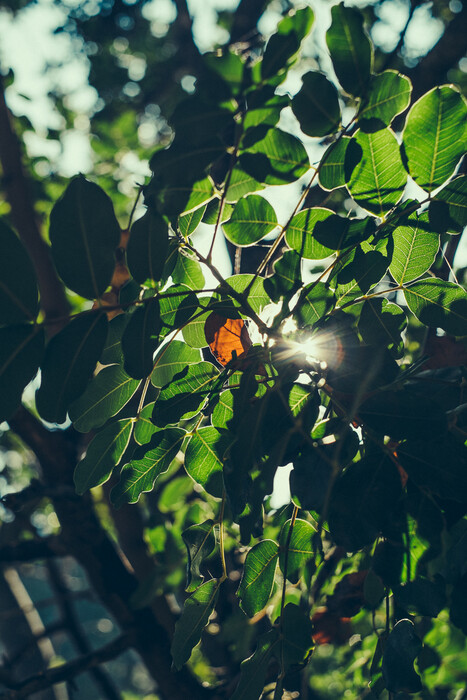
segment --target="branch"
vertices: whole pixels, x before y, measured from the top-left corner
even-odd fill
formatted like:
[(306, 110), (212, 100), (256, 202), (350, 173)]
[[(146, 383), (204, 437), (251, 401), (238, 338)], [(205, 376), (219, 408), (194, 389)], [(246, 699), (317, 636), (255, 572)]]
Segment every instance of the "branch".
[(37, 540), (26, 540), (13, 545), (6, 545), (0, 548), (0, 562), (24, 562), (33, 561), (39, 559), (48, 559), (60, 556), (66, 556), (67, 552), (59, 537), (51, 536)]
[[(0, 162), (3, 173), (3, 182), (7, 198), (11, 208), (12, 221), (32, 261), (36, 272), (41, 298), (41, 303), (47, 322), (62, 317), (66, 318), (69, 312), (69, 307), (62, 284), (58, 277), (52, 262), (50, 250), (41, 235), (22, 162), (20, 146), (16, 135), (12, 127), (11, 116), (6, 103), (3, 82), (0, 75)], [(50, 334), (56, 333), (64, 325), (63, 321), (52, 324)]]
[(16, 684), (15, 688), (5, 692), (0, 695), (0, 700), (19, 700), (22, 698), (27, 698), (32, 694), (48, 688), (60, 682), (66, 682), (86, 671), (115, 658), (131, 646), (131, 638), (129, 634), (123, 634), (108, 644), (95, 651), (64, 664), (31, 677), (20, 683)]
[(257, 33), (257, 24), (262, 15), (270, 3), (270, 0), (241, 0), (235, 12), (231, 29), (229, 43), (234, 44), (243, 41), (247, 41), (251, 39), (253, 35)]

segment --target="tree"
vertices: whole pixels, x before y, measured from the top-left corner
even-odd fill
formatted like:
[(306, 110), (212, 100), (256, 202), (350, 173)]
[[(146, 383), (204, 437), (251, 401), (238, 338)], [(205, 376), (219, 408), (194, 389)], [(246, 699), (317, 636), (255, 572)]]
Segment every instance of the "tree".
[[(196, 91), (176, 105), (170, 119), (173, 141), (152, 154), (150, 181), (140, 188), (146, 211), (122, 230), (109, 197), (97, 183), (80, 175), (72, 179), (50, 213), (49, 246), (41, 237), (29, 199), (17, 144), (4, 103), (1, 157), (12, 219), (1, 223), (3, 262), (0, 279), (0, 419), (8, 422), (2, 444), (34, 454), (38, 477), (3, 500), (14, 517), (12, 541), (0, 548), (2, 562), (45, 559), (66, 628), (80, 655), (44, 672), (36, 643), (36, 673), (27, 676), (12, 663), (1, 672), (5, 698), (28, 697), (91, 669), (101, 697), (121, 697), (100, 665), (133, 648), (155, 683), (159, 698), (281, 698), (301, 689), (304, 697), (397, 697), (442, 697), (463, 687), (464, 667), (449, 663), (454, 650), (464, 646), (467, 632), (465, 550), (466, 519), (465, 346), (467, 298), (451, 268), (465, 224), (466, 177), (460, 164), (467, 142), (467, 104), (453, 85), (434, 86), (411, 103), (412, 81), (394, 70), (374, 71), (373, 47), (358, 10), (334, 5), (326, 40), (336, 78), (313, 69), (305, 73), (293, 98), (281, 89), (314, 22), (309, 7), (285, 14), (264, 48), (228, 46), (218, 54), (197, 55)], [(65, 555), (76, 559), (120, 633), (94, 650), (83, 632), (56, 561)], [(234, 275), (222, 276), (213, 255), (214, 242), (224, 235), (234, 252)], [(274, 508), (274, 479), (289, 469), (292, 502)], [(45, 507), (57, 514), (57, 529), (45, 536), (33, 519)], [(295, 182), (295, 199), (282, 219), (277, 216), (278, 193)], [(310, 166), (305, 137), (318, 138), (326, 148), (316, 168)], [(198, 245), (201, 224), (210, 226), (207, 253)], [(341, 666), (337, 688), (326, 687), (336, 666)], [(330, 661), (318, 649), (333, 644)], [(278, 120), (289, 106), (289, 122)]]

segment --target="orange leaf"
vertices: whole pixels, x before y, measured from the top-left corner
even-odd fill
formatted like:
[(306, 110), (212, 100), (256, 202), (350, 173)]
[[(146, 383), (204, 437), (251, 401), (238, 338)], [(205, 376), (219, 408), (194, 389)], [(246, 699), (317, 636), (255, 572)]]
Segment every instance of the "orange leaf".
[(206, 339), (212, 353), (219, 363), (224, 366), (228, 364), (231, 360), (244, 357), (247, 353), (252, 344), (245, 324), (243, 319), (230, 319), (213, 312), (207, 317), (204, 328)]

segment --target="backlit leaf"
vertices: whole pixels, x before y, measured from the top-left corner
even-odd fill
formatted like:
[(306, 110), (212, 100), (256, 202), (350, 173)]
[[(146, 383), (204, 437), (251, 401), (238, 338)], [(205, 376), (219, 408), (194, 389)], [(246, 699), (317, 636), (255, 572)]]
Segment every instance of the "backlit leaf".
[(99, 186), (87, 180), (81, 175), (71, 181), (64, 194), (56, 203), (51, 212), (49, 234), (52, 247), (52, 254), (57, 271), (67, 287), (85, 298), (96, 299), (100, 297), (110, 283), (115, 267), (115, 252), (120, 240), (120, 228), (115, 216), (111, 200)]
[(254, 653), (241, 664), (241, 676), (239, 684), (230, 700), (257, 700), (262, 694), (263, 688), (265, 684), (266, 676), (272, 656), (279, 654), (279, 636), (277, 628), (273, 628), (259, 637), (256, 648)]
[(242, 318), (226, 318), (214, 312), (207, 317), (204, 326), (204, 330), (209, 348), (218, 362), (225, 367), (230, 362), (245, 356), (252, 345), (245, 322)]
[(200, 362), (195, 365), (190, 365), (175, 376), (169, 384), (162, 389), (154, 407), (153, 420), (155, 424), (162, 427), (170, 423), (176, 423), (182, 418), (191, 418), (196, 414), (205, 401), (212, 387), (213, 381), (218, 375), (218, 370), (209, 362)]
[(294, 216), (287, 229), (286, 236), (287, 244), (304, 258), (317, 260), (325, 258), (341, 247), (340, 245), (343, 240), (348, 227), (348, 221), (337, 215), (331, 210), (323, 208), (303, 209)]
[(253, 617), (258, 612), (264, 608), (268, 601), (270, 596), (273, 584), (279, 550), (277, 543), (271, 540), (262, 540), (252, 547), (247, 554), (244, 565), (243, 575), (237, 593), (240, 600), (240, 606), (249, 617)]
[(154, 433), (149, 444), (139, 447), (135, 452), (131, 461), (122, 468), (119, 481), (111, 492), (111, 500), (114, 506), (118, 508), (125, 503), (132, 503), (137, 502), (141, 494), (152, 490), (155, 480), (168, 469), (181, 447), (186, 432), (179, 428), (168, 428), (168, 429)]
[(387, 70), (372, 77), (367, 91), (361, 105), (358, 115), (359, 124), (363, 131), (376, 131), (390, 125), (394, 117), (404, 111), (409, 106), (412, 89), (410, 79), (392, 70)]
[(337, 90), (323, 74), (313, 71), (302, 76), (302, 87), (292, 100), (292, 109), (300, 124), (302, 131), (309, 136), (324, 136), (337, 130), (339, 126), (341, 117)]
[(216, 497), (222, 497), (223, 485), (222, 474), (224, 454), (231, 441), (231, 436), (212, 427), (204, 427), (197, 430), (188, 443), (185, 454), (185, 468), (189, 475), (209, 493)]
[[(296, 519), (288, 545), (287, 545), (291, 522), (289, 519), (283, 526), (279, 538), (280, 551), (279, 556), (279, 563), (282, 573), (293, 583), (297, 583), (299, 579), (300, 568), (313, 556), (312, 540), (315, 530), (309, 522), (301, 519)], [(287, 557), (287, 571), (285, 571), (286, 555)]]
[(159, 387), (167, 385), (177, 373), (181, 372), (187, 365), (198, 363), (201, 359), (201, 355), (198, 349), (192, 348), (188, 345), (178, 340), (174, 340), (160, 349), (154, 361), (154, 369), (151, 375), (151, 381), (154, 386)]
[(467, 176), (463, 175), (452, 180), (439, 191), (436, 194), (430, 204), (429, 213), (429, 219), (435, 230), (442, 232), (452, 232), (459, 233), (467, 223)]
[(92, 380), (81, 397), (70, 406), (69, 414), (76, 430), (84, 433), (101, 426), (111, 417), (115, 415), (124, 407), (134, 394), (140, 384), (140, 380), (131, 378), (120, 365), (112, 365), (102, 369)]
[(460, 93), (452, 87), (447, 85), (434, 88), (420, 98), (412, 107), (408, 115), (403, 135), (403, 145), (410, 174), (420, 187), (430, 192), (444, 182), (453, 172), (460, 158), (467, 148), (467, 103)]
[(362, 150), (361, 159), (355, 167), (349, 180), (348, 187), (351, 195), (361, 207), (381, 217), (388, 211), (397, 204), (401, 197), (407, 180), (407, 175), (403, 167), (398, 144), (393, 132), (389, 129), (382, 129), (374, 133), (365, 133), (361, 130), (353, 137)]
[(467, 295), (465, 290), (458, 285), (435, 278), (430, 278), (413, 283), (404, 289), (404, 293), (407, 304), (412, 313), (424, 324), (431, 327), (439, 327), (453, 335), (465, 335), (467, 331)]
[(344, 186), (349, 180), (353, 170), (360, 159), (362, 154), (362, 150), (355, 140), (356, 139), (344, 136), (330, 145), (321, 160), (319, 175), (319, 181), (322, 188), (329, 190)]
[(187, 549), (188, 560), (187, 565), (187, 580), (186, 591), (192, 592), (203, 583), (203, 576), (200, 570), (200, 567), (205, 559), (211, 555), (215, 548), (216, 542), (214, 534), (214, 530), (215, 524), (213, 520), (206, 520), (205, 522), (191, 526), (182, 532), (182, 538)]
[(394, 251), (389, 270), (397, 283), (402, 285), (412, 281), (427, 271), (435, 260), (439, 247), (439, 234), (432, 232), (428, 219), (428, 214), (424, 213), (419, 216), (415, 212), (403, 220), (401, 224), (396, 227), (393, 232)]
[(277, 128), (267, 130), (264, 138), (248, 145), (247, 150), (240, 154), (239, 161), (244, 171), (253, 177), (256, 181), (270, 185), (278, 185), (293, 182), (306, 173), (309, 168), (309, 160), (305, 149), (301, 141), (294, 136)]
[(394, 356), (398, 358), (403, 349), (401, 334), (407, 324), (407, 318), (404, 312), (397, 304), (391, 303), (384, 299), (375, 298), (366, 300), (363, 304), (358, 322), (358, 329), (365, 343), (376, 346), (381, 345), (387, 346)]
[(113, 470), (119, 463), (129, 443), (133, 427), (133, 419), (124, 419), (111, 423), (98, 432), (87, 447), (86, 454), (76, 467), (74, 474), (74, 482), (77, 493), (81, 495), (87, 490), (103, 483), (109, 478)]
[(226, 237), (233, 243), (240, 246), (248, 246), (258, 242), (274, 229), (277, 225), (277, 219), (273, 207), (262, 197), (258, 195), (250, 195), (241, 199), (235, 207), (231, 217), (223, 226)]
[(186, 599), (181, 618), (176, 622), (174, 637), (172, 643), (171, 652), (175, 668), (180, 669), (189, 658), (193, 648), (200, 641), (202, 632), (207, 623), (215, 607), (217, 601), (219, 590), (219, 583), (216, 579), (212, 579), (201, 585), (187, 600)]

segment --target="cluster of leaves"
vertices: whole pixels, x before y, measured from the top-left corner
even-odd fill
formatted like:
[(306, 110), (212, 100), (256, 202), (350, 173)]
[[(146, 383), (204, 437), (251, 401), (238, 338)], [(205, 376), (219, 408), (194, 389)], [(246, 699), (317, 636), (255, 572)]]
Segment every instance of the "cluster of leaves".
[[(442, 330), (450, 336), (466, 335), (467, 299), (464, 288), (437, 275), (445, 242), (466, 226), (466, 176), (454, 174), (467, 143), (467, 104), (453, 86), (440, 86), (423, 95), (409, 110), (399, 139), (390, 125), (410, 105), (411, 81), (395, 72), (372, 73), (372, 46), (358, 11), (337, 4), (325, 38), (342, 92), (321, 72), (306, 72), (300, 89), (291, 100), (281, 87), (314, 20), (309, 7), (283, 18), (259, 61), (231, 52), (205, 58), (207, 78), (199, 80), (196, 93), (177, 106), (170, 122), (175, 134), (171, 147), (156, 152), (151, 161), (152, 179), (143, 190), (147, 212), (122, 234), (109, 198), (100, 187), (80, 176), (72, 180), (50, 215), (50, 243), (56, 270), (69, 290), (95, 305), (73, 317), (48, 342), (32, 264), (14, 232), (3, 222), (0, 229), (3, 257), (0, 285), (0, 420), (9, 420), (20, 404), (23, 390), (40, 368), (41, 382), (36, 394), (36, 412), (50, 424), (72, 423), (76, 431), (93, 435), (74, 475), (79, 495), (120, 473), (110, 497), (115, 508), (138, 501), (174, 465), (183, 461), (186, 483), (195, 483), (212, 508), (212, 517), (189, 526), (183, 533), (188, 558), (187, 597), (171, 646), (176, 668), (187, 662), (209, 620), (228, 573), (225, 548), (240, 543), (248, 548), (237, 593), (240, 607), (250, 619), (267, 610), (271, 623), (244, 664), (234, 698), (258, 698), (276, 668), (275, 698), (280, 698), (319, 641), (337, 641), (345, 619), (393, 600), (393, 611), (382, 626), (367, 679), (376, 698), (382, 691), (416, 693), (423, 687), (413, 665), (430, 625), (417, 623), (449, 609), (450, 622), (467, 635), (466, 572), (467, 455), (465, 425), (465, 373), (461, 367), (427, 368), (406, 353), (411, 326)], [(211, 257), (196, 250), (196, 232), (201, 224), (211, 225), (212, 240), (223, 234), (237, 248), (252, 246), (267, 237), (274, 240), (257, 271), (222, 278)], [(283, 109), (290, 106), (304, 135), (327, 139), (328, 147), (317, 168), (311, 168), (303, 140), (277, 126)], [(306, 181), (287, 222), (280, 224), (272, 204), (257, 192), (300, 180)], [(267, 507), (277, 469), (291, 464), (292, 513), (274, 518)], [(351, 553), (321, 612), (312, 608), (322, 600), (327, 565), (336, 552)], [(302, 208), (308, 192), (316, 180), (328, 194), (329, 207)], [(206, 561), (218, 557), (220, 574), (206, 579)], [(342, 126), (342, 100), (354, 108), (354, 116)], [(419, 199), (406, 197), (409, 178), (418, 185)], [(218, 281), (215, 289), (206, 288), (203, 267)], [(257, 327), (259, 342), (252, 344), (246, 324)], [(356, 216), (344, 215), (342, 200), (350, 202)]]

